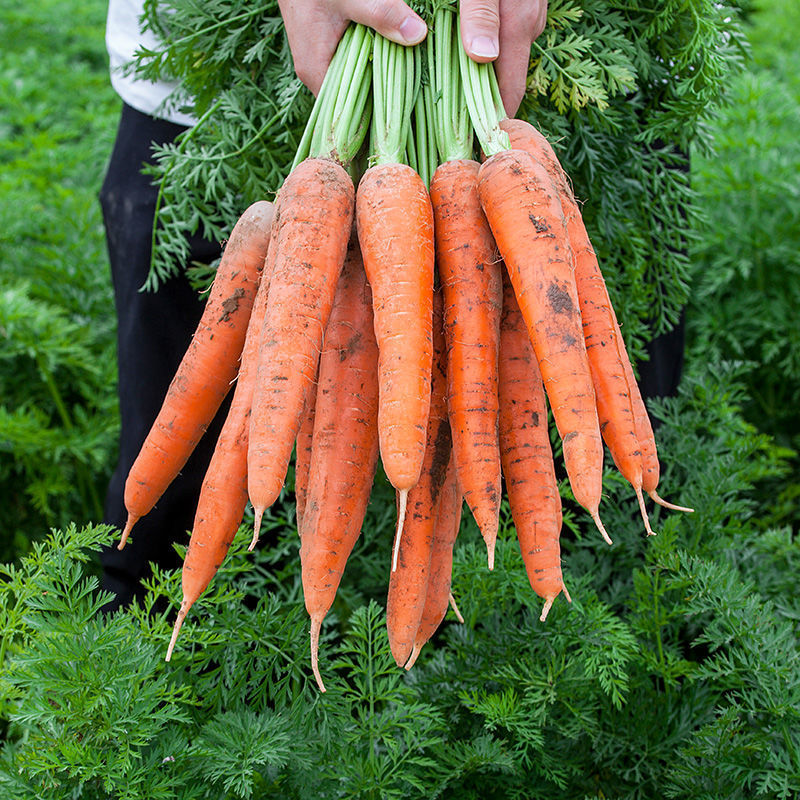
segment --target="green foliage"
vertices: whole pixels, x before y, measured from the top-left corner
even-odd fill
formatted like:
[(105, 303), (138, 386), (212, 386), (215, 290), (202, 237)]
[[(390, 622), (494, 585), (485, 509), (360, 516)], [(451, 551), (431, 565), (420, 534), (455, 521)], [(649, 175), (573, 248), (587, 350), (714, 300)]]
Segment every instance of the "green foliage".
[(51, 525), (65, 527), (70, 520), (100, 519), (103, 486), (108, 477), (116, 427), (114, 396), (113, 317), (110, 286), (97, 194), (106, 155), (110, 149), (119, 104), (108, 84), (106, 57), (101, 34), (105, 5), (99, 0), (72, 9), (68, 29), (61, 24), (63, 3), (49, 0), (23, 6), (3, 2), (0, 44), (0, 201), (2, 260), (0, 275), (0, 496), (0, 557), (6, 560), (28, 547), (28, 540)]
[(55, 532), (17, 566), (6, 568), (0, 590), (2, 715), (9, 727), (0, 759), (0, 785), (14, 798), (288, 798), (485, 798), (666, 797), (751, 798), (793, 797), (800, 791), (800, 688), (796, 624), (800, 602), (786, 591), (800, 557), (800, 544), (778, 528), (761, 533), (755, 485), (786, 468), (768, 439), (743, 420), (739, 407), (743, 395), (734, 368), (692, 375), (678, 398), (659, 404), (665, 492), (698, 508), (694, 515), (654, 514), (657, 537), (646, 539), (630, 489), (609, 474), (603, 516), (617, 543), (608, 549), (580, 510), (567, 508), (577, 535), (564, 537), (564, 561), (573, 604), (558, 600), (544, 625), (537, 620), (540, 603), (529, 588), (506, 507), (494, 572), (486, 571), (484, 547), (472, 520), (465, 520), (455, 554), (453, 589), (467, 624), (448, 620), (409, 673), (393, 665), (382, 610), (391, 543), (391, 519), (381, 502), (373, 503), (365, 530), (343, 580), (342, 597), (360, 595), (355, 612), (340, 603), (325, 624), (320, 658), (328, 693), (318, 694), (309, 668), (308, 625), (301, 597), (296, 535), (289, 519), (272, 514), (273, 544), (248, 554), (249, 529), (243, 526), (220, 573), (190, 614), (170, 664), (162, 661), (180, 592), (178, 575), (156, 571), (142, 605), (104, 618), (87, 558), (111, 537), (99, 526)]

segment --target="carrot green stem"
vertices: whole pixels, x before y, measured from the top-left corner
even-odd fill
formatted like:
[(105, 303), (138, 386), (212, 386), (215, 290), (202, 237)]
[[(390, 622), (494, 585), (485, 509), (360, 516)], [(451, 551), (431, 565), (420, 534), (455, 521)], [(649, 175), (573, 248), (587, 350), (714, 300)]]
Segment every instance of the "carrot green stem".
[(432, 84), (432, 97), (434, 101), (434, 128), (437, 146), (443, 162), (460, 159), (470, 159), (473, 155), (473, 135), (466, 103), (462, 89), (459, 60), (459, 50), (463, 49), (461, 45), (457, 15), (451, 10), (443, 8), (436, 11), (434, 18), (433, 33), (427, 37), (428, 61)]
[(422, 178), (426, 186), (430, 186), (430, 180), (439, 162), (436, 141), (436, 126), (432, 78), (433, 64), (425, 54), (424, 48), (416, 48), (416, 62), (420, 79), (420, 88), (418, 92), (414, 110), (414, 121), (413, 134), (409, 138), (409, 152), (413, 146), (417, 155), (416, 164), (409, 162)]
[(376, 34), (374, 40), (373, 63), (373, 120), (371, 150), (371, 164), (404, 163), (412, 114), (419, 86), (419, 71), (415, 64), (415, 48), (402, 46)]
[(458, 45), (460, 73), (463, 85), (463, 90), (470, 118), (477, 137), (482, 149), (487, 157), (511, 148), (510, 140), (507, 134), (499, 127), (499, 123), (506, 117), (501, 101), (492, 63), (478, 64), (468, 57), (462, 45)]
[(362, 25), (352, 25), (346, 29), (334, 55), (311, 113), (296, 153), (292, 169), (308, 156), (330, 158), (345, 166), (351, 162), (358, 152), (369, 128), (372, 38), (371, 30)]

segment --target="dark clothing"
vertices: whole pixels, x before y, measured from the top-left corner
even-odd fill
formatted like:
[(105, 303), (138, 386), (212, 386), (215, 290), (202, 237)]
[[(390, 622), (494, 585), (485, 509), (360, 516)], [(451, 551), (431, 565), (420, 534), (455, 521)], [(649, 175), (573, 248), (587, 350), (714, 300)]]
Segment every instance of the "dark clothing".
[[(171, 143), (185, 128), (167, 121), (156, 119), (124, 105), (112, 155), (100, 194), (115, 297), (118, 331), (117, 336), (121, 427), (119, 459), (109, 485), (105, 508), (105, 521), (121, 528), (127, 518), (123, 500), (125, 479), (160, 408), (170, 382), (186, 350), (203, 310), (203, 303), (183, 275), (166, 281), (154, 292), (140, 290), (148, 274), (151, 256), (151, 239), (157, 192), (151, 177), (141, 174), (142, 165), (152, 160), (152, 143)], [(171, 543), (183, 539), (192, 525), (198, 494), (220, 425), (221, 413), (180, 475), (151, 512), (137, 523), (124, 550), (112, 548), (102, 554), (102, 587), (117, 594), (119, 604), (126, 604), (134, 595), (142, 577), (149, 573), (148, 563), (152, 561), (168, 568), (180, 564)], [(220, 245), (194, 236), (191, 240), (191, 261), (209, 263), (220, 255)]]

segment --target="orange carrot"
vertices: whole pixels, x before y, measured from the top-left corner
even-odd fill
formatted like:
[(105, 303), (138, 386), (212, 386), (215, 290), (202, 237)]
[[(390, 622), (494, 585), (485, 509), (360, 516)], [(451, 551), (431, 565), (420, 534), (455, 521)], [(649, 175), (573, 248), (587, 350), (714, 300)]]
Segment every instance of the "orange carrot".
[(327, 159), (310, 158), (298, 164), (281, 187), (271, 246), (276, 248), (276, 260), (269, 291), (267, 314), (262, 332), (256, 388), (254, 393), (248, 453), (248, 492), (255, 511), (254, 536), (258, 534), (263, 513), (280, 494), (309, 393), (315, 378), (324, 330), (328, 320), (352, 225), (354, 190), (352, 180), (341, 166)]
[(359, 535), (368, 503), (378, 458), (378, 352), (374, 332), (371, 295), (354, 235), (343, 270), (325, 336), (325, 344), (320, 361), (307, 494), (302, 518), (300, 554), (305, 605), (311, 619), (311, 650), (312, 668), (320, 690), (325, 691), (318, 664), (319, 633), (322, 621), (332, 605), (348, 558)]
[(317, 391), (317, 385), (313, 384), (310, 389), (303, 415), (303, 420), (297, 438), (295, 446), (295, 485), (296, 519), (298, 534), (302, 531), (302, 519), (306, 501), (315, 414), (315, 407)]
[(535, 127), (524, 121), (507, 119), (499, 124), (509, 135), (513, 147), (524, 150), (543, 164), (558, 190), (565, 216), (570, 243), (575, 259), (575, 276), (586, 345), (596, 397), (601, 432), (617, 467), (634, 489), (647, 533), (653, 535), (642, 493), (642, 452), (636, 433), (632, 392), (637, 388), (631, 372), (629, 379), (625, 366), (630, 366), (624, 342), (618, 332), (617, 321), (597, 259), (566, 176), (549, 142)]
[(447, 352), (448, 406), (456, 463), (463, 493), (487, 545), (489, 566), (492, 570), (502, 491), (498, 428), (497, 360), (502, 293), (501, 265), (496, 246), (477, 193), (477, 180), (480, 164), (474, 161), (460, 159), (446, 162), (437, 168), (431, 182), (430, 193), (434, 212), (437, 264), (442, 284)]
[[(643, 489), (657, 504), (672, 510), (693, 513), (693, 508), (676, 505), (665, 500), (659, 496), (656, 490), (660, 479), (660, 466), (651, 422), (649, 416), (635, 380), (630, 362), (626, 362), (626, 373), (633, 390), (632, 395), (635, 418), (636, 432), (641, 447), (643, 468)], [(617, 334), (621, 339), (621, 333), (617, 325)]]
[(248, 325), (241, 362), (231, 405), (219, 437), (202, 485), (190, 540), (182, 571), (182, 600), (165, 660), (170, 660), (180, 629), (189, 610), (209, 584), (224, 559), (241, 522), (247, 501), (247, 447), (252, 398), (255, 381), (260, 331), (264, 320), (270, 278), (268, 261), (263, 271)]
[(253, 204), (244, 212), (234, 227), (224, 252), (203, 314), (189, 346), (168, 389), (164, 402), (127, 477), (124, 498), (128, 516), (118, 547), (122, 550), (134, 524), (151, 510), (184, 465), (219, 408), (237, 374), (249, 318), (268, 247), (273, 204), (262, 201)]
[(524, 321), (508, 277), (504, 281), (504, 291), (499, 364), (500, 383), (500, 438), (503, 469), (512, 517), (516, 528), (521, 552), (531, 586), (545, 602), (540, 619), (544, 621), (554, 600), (563, 589), (559, 541), (562, 519), (561, 505), (548, 430), (547, 413), (541, 375)]
[(446, 351), (442, 321), (441, 291), (434, 294), (432, 388), (424, 460), (419, 481), (408, 493), (408, 511), (403, 530), (397, 532), (396, 537), (402, 537), (397, 548), (397, 565), (390, 575), (387, 603), (387, 628), (392, 655), (399, 667), (404, 665), (410, 656), (424, 608), (439, 497), (443, 487), (452, 450), (452, 445), (446, 405)]
[(460, 527), (463, 496), (459, 485), (454, 455), (451, 455), (442, 489), (440, 493), (435, 525), (424, 607), (411, 654), (405, 665), (406, 670), (410, 669), (416, 661), (423, 646), (433, 635), (446, 615), (448, 604), (452, 604), (454, 610), (461, 623), (465, 622), (458, 611), (451, 593), (453, 548)]
[(572, 258), (562, 210), (556, 191), (544, 168), (527, 153), (517, 150), (505, 150), (489, 158), (481, 167), (478, 186), (480, 198), (508, 272), (535, 351), (557, 427), (563, 443), (564, 460), (575, 498), (589, 512), (606, 541), (611, 542), (599, 518), (599, 503), (601, 498), (603, 449), (590, 370), (583, 335)]
[(372, 289), (376, 336), (379, 349), (379, 409), (378, 422), (381, 459), (388, 478), (399, 494), (398, 531), (402, 531), (408, 492), (419, 480), (424, 457), (431, 388), (431, 325), (434, 259), (433, 215), (428, 193), (421, 179), (410, 167), (400, 164), (379, 164), (366, 171), (359, 184), (356, 200), (356, 217), (359, 240), (366, 272)]

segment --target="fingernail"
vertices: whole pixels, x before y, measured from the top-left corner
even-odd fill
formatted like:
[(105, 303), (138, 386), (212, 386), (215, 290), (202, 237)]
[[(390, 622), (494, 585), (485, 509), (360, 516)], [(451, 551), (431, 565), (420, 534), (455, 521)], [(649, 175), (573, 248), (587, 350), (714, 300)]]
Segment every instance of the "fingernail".
[(403, 39), (410, 44), (415, 44), (421, 41), (425, 36), (427, 32), (427, 27), (423, 20), (414, 16), (409, 16), (403, 21), (398, 30)]
[(499, 47), (497, 41), (487, 36), (477, 36), (472, 39), (470, 45), (470, 54), (482, 58), (487, 58), (491, 59), (496, 58), (499, 54)]

